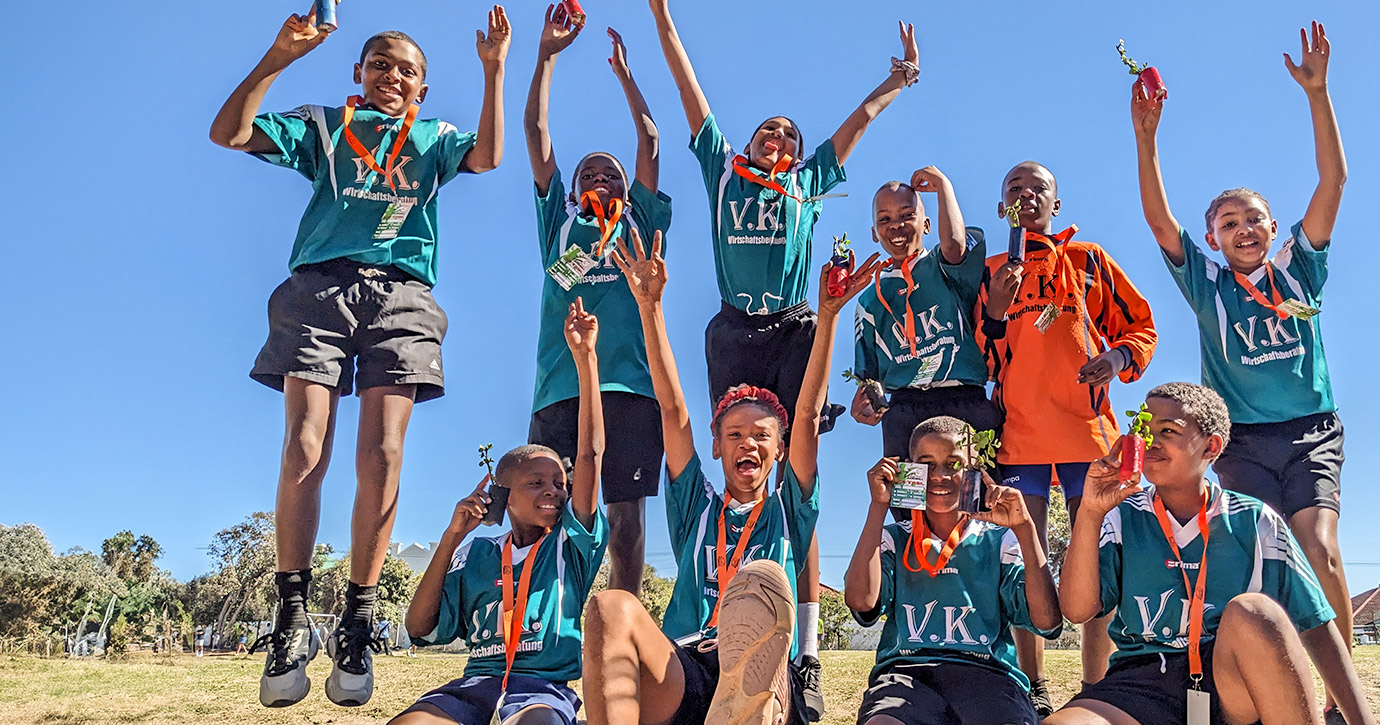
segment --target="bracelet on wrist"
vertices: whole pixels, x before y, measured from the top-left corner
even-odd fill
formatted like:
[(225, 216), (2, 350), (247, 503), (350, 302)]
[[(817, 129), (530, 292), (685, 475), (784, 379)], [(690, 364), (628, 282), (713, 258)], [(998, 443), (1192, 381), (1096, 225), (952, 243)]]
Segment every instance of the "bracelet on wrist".
[(904, 82), (906, 87), (914, 85), (918, 80), (920, 72), (918, 64), (910, 61), (894, 57), (891, 57), (891, 72), (901, 72), (904, 76)]

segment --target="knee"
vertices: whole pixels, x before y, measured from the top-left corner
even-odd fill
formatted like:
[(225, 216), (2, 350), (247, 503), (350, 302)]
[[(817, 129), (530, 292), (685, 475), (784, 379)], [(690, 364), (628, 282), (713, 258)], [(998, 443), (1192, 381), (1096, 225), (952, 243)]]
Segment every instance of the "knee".
[(1342, 569), (1342, 564), (1339, 547), (1334, 537), (1330, 538), (1323, 536), (1321, 532), (1311, 531), (1298, 538), (1300, 547), (1314, 569), (1323, 574), (1334, 574)]
[(1269, 641), (1277, 638), (1280, 633), (1286, 631), (1294, 631), (1293, 625), (1284, 609), (1276, 602), (1267, 596), (1259, 593), (1245, 593), (1235, 597), (1229, 601), (1223, 610), (1218, 628), (1224, 633), (1230, 632), (1251, 637), (1253, 641)]
[(384, 437), (376, 443), (361, 449), (359, 453), (374, 469), (394, 473), (401, 471), (403, 455), (403, 439), (399, 436), (390, 435)]
[(624, 625), (633, 621), (636, 614), (644, 611), (641, 602), (632, 594), (622, 590), (611, 589), (599, 593), (590, 598), (585, 610), (584, 639), (586, 645), (596, 644), (601, 648), (607, 645), (611, 639), (618, 639), (625, 629)]
[(288, 479), (298, 483), (319, 483), (324, 476), (324, 470), (312, 475), (323, 459), (327, 441), (325, 429), (306, 422), (290, 427), (286, 435), (282, 460), (283, 472)]
[(640, 509), (634, 506), (625, 506), (618, 504), (610, 505), (608, 510), (610, 537), (610, 545), (625, 550), (641, 543), (644, 536), (644, 525)]

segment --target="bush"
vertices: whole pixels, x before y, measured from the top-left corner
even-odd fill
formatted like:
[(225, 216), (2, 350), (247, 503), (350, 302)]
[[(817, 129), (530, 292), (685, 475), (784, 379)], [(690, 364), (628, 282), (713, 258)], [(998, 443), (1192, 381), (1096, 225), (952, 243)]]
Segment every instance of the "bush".
[(124, 659), (128, 652), (130, 628), (124, 614), (120, 614), (110, 625), (106, 644), (105, 653), (107, 659)]

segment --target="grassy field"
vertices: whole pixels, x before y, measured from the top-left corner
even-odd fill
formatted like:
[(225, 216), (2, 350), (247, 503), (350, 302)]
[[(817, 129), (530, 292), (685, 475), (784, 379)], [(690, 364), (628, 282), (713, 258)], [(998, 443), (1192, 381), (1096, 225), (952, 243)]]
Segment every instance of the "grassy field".
[[(257, 679), (262, 666), (261, 658), (182, 656), (168, 661), (140, 658), (115, 663), (0, 657), (0, 723), (87, 724), (124, 723), (302, 723), (348, 725), (385, 722), (428, 689), (461, 675), (465, 656), (438, 654), (416, 657), (378, 657), (376, 670), (379, 685), (370, 705), (352, 709), (336, 707), (325, 698), (323, 685), (330, 662), (323, 656), (313, 662), (309, 671), (315, 686), (306, 701), (287, 709), (269, 710), (257, 704)], [(824, 723), (836, 725), (853, 722), (873, 656), (871, 652), (823, 652), (821, 657), (825, 670), (824, 687), (828, 710)], [(1070, 697), (1079, 678), (1077, 652), (1049, 651), (1046, 659), (1056, 703)], [(1358, 649), (1356, 663), (1370, 695), (1372, 707), (1380, 706), (1380, 646)]]

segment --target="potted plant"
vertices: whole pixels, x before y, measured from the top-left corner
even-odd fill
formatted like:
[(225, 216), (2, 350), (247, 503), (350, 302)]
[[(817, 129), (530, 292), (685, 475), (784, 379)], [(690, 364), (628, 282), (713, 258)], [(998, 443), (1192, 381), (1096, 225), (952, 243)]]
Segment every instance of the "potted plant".
[(850, 368), (843, 371), (843, 377), (847, 380), (855, 382), (862, 388), (867, 399), (874, 411), (878, 414), (885, 412), (889, 407), (889, 403), (882, 385), (878, 381), (856, 375)]
[(1149, 424), (1153, 416), (1148, 411), (1146, 406), (1143, 402), (1138, 411), (1125, 411), (1130, 421), (1128, 433), (1122, 439), (1120, 457), (1120, 479), (1122, 483), (1128, 483), (1138, 478), (1143, 470), (1145, 452), (1152, 443), (1154, 437), (1151, 433)]
[(961, 475), (959, 510), (968, 513), (984, 512), (990, 510), (986, 498), (986, 487), (984, 483), (984, 472), (995, 465), (996, 454), (1001, 444), (994, 430), (977, 431), (971, 426), (967, 426), (964, 444), (967, 451), (967, 464)]
[(1157, 69), (1151, 66), (1139, 64), (1127, 55), (1124, 45), (1124, 40), (1119, 40), (1117, 47), (1121, 60), (1128, 68), (1131, 75), (1137, 76), (1144, 85), (1149, 98), (1155, 101), (1161, 101), (1167, 98), (1167, 89)]
[(852, 250), (848, 248), (851, 243), (845, 231), (842, 237), (834, 237), (833, 254), (830, 261), (831, 265), (827, 279), (827, 289), (830, 296), (835, 297), (841, 297), (847, 292), (851, 270), (854, 262), (854, 256)]
[(1025, 240), (1025, 230), (1019, 226), (1019, 214), (1022, 204), (1021, 200), (1017, 199), (1012, 205), (1003, 208), (1003, 213), (1010, 223), (1008, 258), (1010, 262), (1018, 264), (1024, 262), (1026, 249)]
[(500, 485), (494, 473), (493, 465), (495, 461), (489, 456), (494, 444), (490, 443), (481, 445), (477, 448), (480, 456), (479, 466), (487, 469), (486, 480), (490, 483), (486, 492), (490, 499), (483, 522), (487, 524), (502, 524), (506, 510), (506, 506), (510, 491), (507, 487)]

